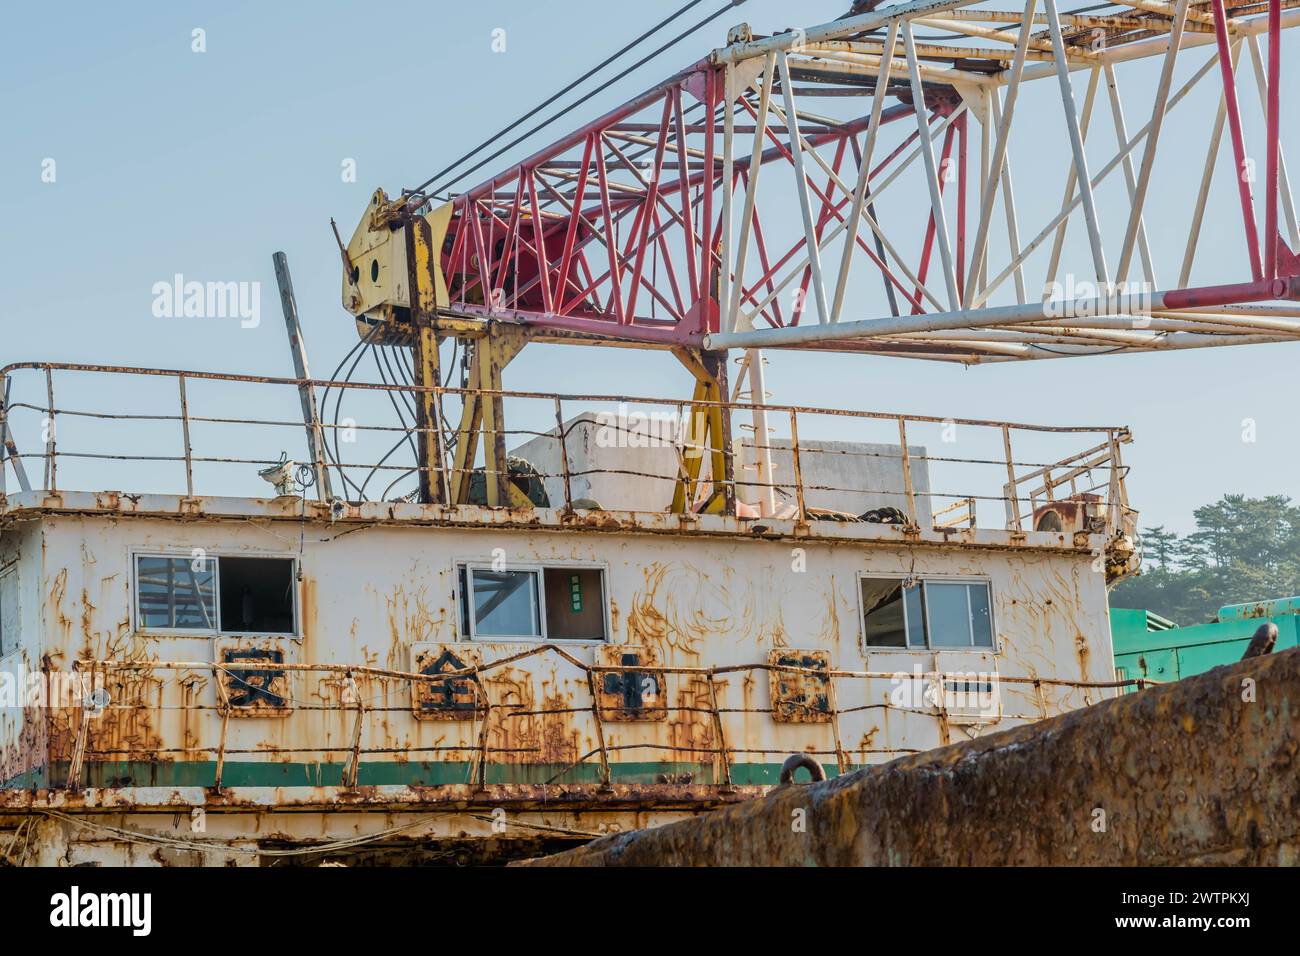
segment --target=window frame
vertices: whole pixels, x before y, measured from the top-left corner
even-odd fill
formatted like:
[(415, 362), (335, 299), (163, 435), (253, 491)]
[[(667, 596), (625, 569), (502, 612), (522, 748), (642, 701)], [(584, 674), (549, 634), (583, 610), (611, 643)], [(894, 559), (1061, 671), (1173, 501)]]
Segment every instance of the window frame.
[[(204, 548), (204, 558), (214, 562), (215, 628), (148, 627), (141, 620), (139, 604), (138, 558), (186, 559), (193, 560), (193, 549), (167, 548), (131, 548), (129, 554), (131, 581), (131, 617), (133, 632), (153, 636), (176, 637), (243, 637), (300, 639), (302, 629), (301, 599), (298, 586), (299, 560), (298, 555), (281, 552), (245, 552), (226, 549), (216, 550)], [(293, 586), (291, 590), (294, 630), (290, 632), (223, 630), (221, 624), (221, 559), (221, 557), (284, 560), (290, 561)]]
[[(472, 570), (494, 571), (492, 559), (462, 558), (452, 562), (453, 593), (457, 604), (456, 625), (458, 641), (473, 643), (523, 643), (540, 644), (553, 642), (571, 646), (597, 646), (612, 643), (609, 592), (609, 572), (607, 563), (566, 561), (550, 562), (507, 562), (506, 571), (528, 571), (536, 574), (537, 596), (537, 607), (540, 635), (479, 636), (472, 605), (473, 589)], [(601, 580), (601, 615), (605, 637), (601, 639), (550, 637), (547, 628), (547, 610), (544, 575), (547, 570), (563, 571), (574, 570), (599, 571)], [(460, 588), (461, 571), (465, 572), (465, 589)], [(468, 622), (467, 629), (462, 627), (462, 622)]]
[[(922, 623), (922, 632), (926, 642), (924, 646), (885, 647), (867, 644), (866, 623), (866, 609), (863, 602), (862, 585), (863, 580), (889, 580), (903, 582), (909, 575), (872, 572), (858, 572), (855, 581), (860, 645), (864, 655), (875, 653), (1000, 653), (995, 616), (993, 587), (991, 577), (976, 575), (916, 575), (916, 582), (921, 585), (921, 603), (925, 617)], [(936, 646), (931, 643), (928, 601), (925, 587), (927, 583), (984, 584), (988, 595), (990, 645)], [(910, 634), (910, 622), (907, 601), (902, 598), (903, 622), (905, 641)]]

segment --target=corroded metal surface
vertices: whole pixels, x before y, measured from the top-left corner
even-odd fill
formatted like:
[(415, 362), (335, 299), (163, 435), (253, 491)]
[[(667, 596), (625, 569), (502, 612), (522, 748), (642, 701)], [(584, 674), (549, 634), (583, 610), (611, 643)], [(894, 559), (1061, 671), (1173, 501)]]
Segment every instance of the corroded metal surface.
[(1300, 648), (1101, 703), (1046, 721), (812, 785), (783, 787), (768, 797), (653, 830), (603, 838), (576, 850), (531, 862), (541, 865), (1072, 865), (1300, 864)]
[[(735, 542), (719, 564), (716, 539), (647, 534), (419, 526), (400, 521), (342, 526), (295, 520), (291, 538), (267, 520), (176, 520), (135, 514), (128, 520), (84, 512), (40, 516), (4, 542), (17, 551), (24, 589), (22, 668), (48, 681), (78, 669), (103, 684), (105, 707), (87, 720), (80, 695), (53, 708), (5, 709), (0, 774), (14, 786), (112, 788), (136, 794), (158, 787), (287, 788), (520, 784), (755, 785), (775, 783), (782, 758), (805, 751), (840, 772), (1085, 705), (1113, 692), (1103, 581), (1086, 549), (904, 548), (891, 541), (802, 541), (802, 558), (817, 574), (790, 574), (790, 546), (759, 536)], [(130, 564), (115, 557), (135, 551), (187, 554), (197, 545), (214, 553), (280, 555), (297, 560), (298, 634), (254, 640), (156, 633), (133, 626)], [(607, 644), (466, 640), (458, 607), (457, 561), (484, 557), (491, 546), (519, 565), (578, 563), (606, 568)], [(857, 576), (863, 570), (886, 575), (976, 575), (991, 582), (997, 652), (938, 653), (863, 646)], [(998, 679), (999, 707), (971, 718), (938, 698), (894, 699), (899, 684), (935, 682), (939, 672)], [(775, 720), (773, 671), (801, 684), (799, 666), (780, 663), (791, 651), (826, 659), (810, 682), (818, 712), (817, 722)], [(283, 708), (227, 709), (241, 668), (274, 672)], [(214, 657), (222, 646), (273, 646), (284, 652), (274, 667)], [(447, 662), (426, 673), (448, 649), (473, 670), (477, 684)], [(436, 718), (421, 702), (446, 703), (449, 682), (451, 707)]]

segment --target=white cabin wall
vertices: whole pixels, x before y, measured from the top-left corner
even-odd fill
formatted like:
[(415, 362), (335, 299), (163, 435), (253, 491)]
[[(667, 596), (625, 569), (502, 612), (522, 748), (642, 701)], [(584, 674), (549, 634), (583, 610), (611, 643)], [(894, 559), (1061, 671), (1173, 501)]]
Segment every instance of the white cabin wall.
[[(131, 629), (130, 558), (133, 549), (297, 556), (302, 535), (301, 639), (269, 638), (285, 649), (289, 661), (370, 665), (400, 670), (412, 669), (412, 644), (460, 642), (454, 567), (461, 560), (491, 561), (497, 548), (506, 563), (596, 563), (606, 568), (612, 642), (655, 647), (662, 665), (699, 666), (764, 663), (771, 648), (829, 649), (836, 669), (902, 672), (935, 668), (934, 652), (865, 650), (862, 643), (856, 587), (859, 572), (890, 575), (975, 575), (991, 580), (998, 653), (992, 657), (1001, 676), (1092, 681), (1112, 680), (1104, 582), (1087, 553), (757, 540), (664, 535), (380, 526), (352, 528), (247, 521), (127, 519), (61, 516), (44, 519), (44, 649), (60, 667), (85, 654), (113, 658), (212, 661), (212, 638), (140, 635)], [(963, 738), (930, 715), (873, 709), (842, 714), (841, 741), (851, 764), (886, 760), (890, 751), (922, 749)], [(444, 752), (438, 759), (469, 759), (478, 739), (476, 722), (417, 721), (409, 716), (410, 692), (399, 682), (365, 692), (395, 710), (366, 722), (365, 747), (465, 746), (465, 752)], [(489, 694), (531, 706), (588, 705), (584, 673), (551, 655), (513, 665), (489, 679)], [(353, 715), (340, 705), (335, 711), (232, 721), (230, 745), (349, 746)], [(828, 748), (828, 724), (777, 724), (767, 712), (724, 715), (728, 748), (771, 750), (770, 757), (735, 755), (735, 761), (779, 761), (791, 751)], [(558, 761), (596, 747), (590, 715), (576, 715), (557, 726), (546, 718), (494, 735), (492, 747), (538, 741)], [(1003, 685), (1002, 720), (979, 733), (1100, 700), (1097, 690)], [(607, 745), (635, 742), (712, 745), (713, 729), (705, 715), (685, 722), (605, 724)], [(724, 708), (765, 709), (771, 705), (766, 672), (718, 677), (719, 705)], [(213, 711), (182, 727), (172, 714), (143, 735), (166, 746), (178, 735), (213, 746), (220, 723)], [(837, 706), (843, 711), (884, 701), (890, 680), (840, 680)], [(293, 695), (302, 701), (342, 703), (339, 679), (298, 674)], [(949, 670), (985, 672), (990, 656), (976, 652), (945, 652), (939, 666)], [(700, 697), (700, 685), (670, 677), (666, 685), (673, 705)], [(140, 682), (139, 699), (178, 701), (177, 690)], [(531, 645), (478, 642), (484, 662)], [(198, 674), (196, 699), (215, 706), (215, 684)], [(595, 646), (575, 643), (569, 652), (587, 664), (595, 661)]]

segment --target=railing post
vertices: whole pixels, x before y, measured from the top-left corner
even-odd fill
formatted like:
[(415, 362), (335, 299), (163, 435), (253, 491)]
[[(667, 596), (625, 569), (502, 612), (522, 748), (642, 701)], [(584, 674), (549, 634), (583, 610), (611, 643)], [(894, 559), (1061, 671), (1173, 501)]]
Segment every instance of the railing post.
[(1011, 442), (1009, 425), (1004, 423), (1001, 427), (1007, 470), (1006, 503), (1008, 529), (1019, 533), (1022, 529), (1018, 496)]
[(181, 374), (178, 378), (180, 405), (184, 447), (184, 457), (187, 497), (194, 498), (194, 491), (192, 465), (192, 451), (185, 376)]
[(46, 490), (53, 492), (57, 490), (56, 427), (52, 374), (52, 370), (48, 366), (45, 370), (47, 390), (47, 416), (45, 424), (46, 434), (46, 446), (44, 484)]
[(4, 447), (0, 455), (0, 493), (5, 493), (4, 480), (4, 458), (6, 454), (12, 465), (20, 491), (27, 492), (32, 489), (8, 423), (9, 391), (12, 381), (5, 376), (0, 376), (0, 446)]
[(608, 789), (612, 788), (611, 770), (599, 706), (599, 697), (597, 691), (595, 674), (591, 669), (587, 669), (587, 678), (589, 694), (591, 698), (591, 708), (597, 739), (602, 771), (602, 789)]
[(476, 775), (477, 787), (480, 791), (486, 788), (486, 769), (488, 758), (489, 725), (491, 718), (491, 705), (486, 692), (486, 686), (481, 686), (480, 697), (483, 703), (483, 714), (479, 737), (479, 761)]
[(6, 474), (5, 463), (8, 456), (8, 431), (7, 416), (8, 394), (8, 379), (4, 374), (0, 374), (0, 497), (5, 496), (7, 491), (6, 486)]
[(725, 736), (721, 715), (719, 710), (714, 672), (711, 668), (707, 676), (711, 713), (713, 718), (718, 751), (721, 759), (721, 768), (723, 776), (723, 786), (725, 790), (731, 790), (733, 786), (730, 762), (730, 755)]
[(214, 788), (217, 792), (221, 791), (224, 766), (228, 727), (231, 714), (231, 707), (227, 690), (225, 685), (224, 678), (228, 671), (222, 668), (216, 667), (213, 671), (219, 698), (219, 708), (222, 718), (215, 768)]
[(901, 415), (898, 419), (902, 468), (909, 522), (912, 527), (919, 527), (911, 470), (910, 456), (906, 433), (906, 421)]
[(802, 474), (797, 422), (797, 415), (794, 409), (789, 411), (790, 419), (792, 464), (797, 506), (797, 522), (802, 523), (807, 520), (805, 494)]
[(554, 401), (555, 407), (555, 416), (557, 424), (557, 434), (560, 447), (560, 456), (562, 467), (565, 510), (568, 511), (572, 510), (572, 501), (571, 478), (568, 460), (561, 400), (557, 394)]
[[(66, 789), (73, 794), (81, 789), (81, 778), (88, 741), (90, 718), (86, 705), (87, 701), (84, 694), (78, 705), (79, 720), (73, 750), (70, 757)], [(80, 674), (80, 661), (73, 661), (74, 674)], [(92, 665), (92, 686), (94, 674), (94, 665)]]
[(1110, 454), (1110, 476), (1107, 496), (1110, 515), (1110, 525), (1112, 533), (1118, 533), (1122, 531), (1121, 520), (1121, 512), (1120, 469), (1121, 465), (1119, 447), (1113, 430), (1107, 430), (1107, 438)]
[(841, 776), (849, 771), (847, 755), (843, 747), (840, 724), (840, 716), (835, 678), (832, 674), (826, 677), (834, 741), (838, 772)]

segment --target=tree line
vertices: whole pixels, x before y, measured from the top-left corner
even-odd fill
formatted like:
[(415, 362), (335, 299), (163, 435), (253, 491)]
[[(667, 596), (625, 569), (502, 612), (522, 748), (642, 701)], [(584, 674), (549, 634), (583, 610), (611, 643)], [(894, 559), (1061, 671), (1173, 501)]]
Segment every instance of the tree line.
[(1217, 502), (1201, 506), (1194, 511), (1196, 530), (1181, 536), (1160, 526), (1141, 529), (1142, 574), (1122, 581), (1110, 593), (1112, 607), (1145, 608), (1185, 626), (1212, 620), (1219, 606), (1300, 594), (1300, 508), (1284, 495), (1251, 498), (1241, 495), (1226, 495)]

